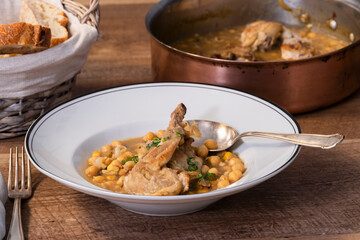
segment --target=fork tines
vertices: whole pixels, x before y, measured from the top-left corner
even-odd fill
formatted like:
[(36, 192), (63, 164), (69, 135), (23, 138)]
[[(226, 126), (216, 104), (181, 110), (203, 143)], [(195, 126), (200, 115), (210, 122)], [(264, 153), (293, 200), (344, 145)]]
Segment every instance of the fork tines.
[[(13, 153), (13, 149), (11, 148), (10, 147), (9, 169), (8, 182), (8, 186), (9, 194), (11, 190), (15, 193), (19, 190), (19, 191), (24, 190), (31, 191), (31, 173), (29, 159), (25, 157), (24, 150), (23, 146), (21, 149), (21, 157), (19, 157), (18, 147), (15, 148), (15, 153)], [(21, 169), (21, 179), (19, 179), (19, 165)], [(27, 168), (27, 172), (25, 172), (25, 168)], [(14, 179), (12, 179), (13, 177), (14, 175)]]

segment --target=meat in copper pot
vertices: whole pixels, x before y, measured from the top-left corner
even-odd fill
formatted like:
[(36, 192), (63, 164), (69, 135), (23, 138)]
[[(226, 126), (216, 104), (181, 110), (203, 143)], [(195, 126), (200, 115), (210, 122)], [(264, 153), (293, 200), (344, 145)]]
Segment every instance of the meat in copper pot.
[[(152, 63), (154, 81), (175, 81), (208, 83), (233, 88), (262, 97), (278, 104), (293, 114), (305, 112), (332, 105), (347, 97), (360, 87), (360, 70), (357, 66), (360, 62), (360, 22), (356, 20), (360, 17), (360, 2), (353, 0), (338, 1), (332, 0), (313, 1), (309, 0), (286, 2), (289, 9), (285, 9), (277, 0), (226, 0), (220, 1), (210, 0), (206, 1), (184, 0), (162, 0), (149, 11), (146, 18), (146, 24), (151, 37)], [(234, 39), (219, 44), (216, 49), (210, 49), (206, 46), (215, 44), (232, 35)], [(211, 41), (204, 39), (208, 36), (212, 36)], [(183, 46), (192, 41), (188, 46)]]

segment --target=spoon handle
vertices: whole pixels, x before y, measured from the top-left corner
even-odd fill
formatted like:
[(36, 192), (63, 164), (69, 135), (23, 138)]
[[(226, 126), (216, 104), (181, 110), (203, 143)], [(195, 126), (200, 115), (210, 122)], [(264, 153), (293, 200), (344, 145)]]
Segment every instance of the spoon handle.
[(269, 138), (292, 143), (304, 146), (312, 147), (316, 147), (324, 149), (329, 149), (336, 146), (339, 143), (344, 139), (344, 136), (340, 134), (325, 135), (313, 134), (282, 134), (278, 133), (256, 132), (246, 132), (239, 135), (238, 138), (246, 137), (248, 136)]

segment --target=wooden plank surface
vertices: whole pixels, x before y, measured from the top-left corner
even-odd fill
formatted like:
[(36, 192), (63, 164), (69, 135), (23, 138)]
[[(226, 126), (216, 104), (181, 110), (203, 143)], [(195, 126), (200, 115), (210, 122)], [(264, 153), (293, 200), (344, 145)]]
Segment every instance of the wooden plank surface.
[[(131, 213), (104, 200), (75, 191), (47, 177), (33, 168), (34, 195), (29, 200), (23, 201), (22, 209), (24, 232), (27, 239), (252, 239), (333, 240), (337, 239), (350, 240), (360, 239), (360, 91), (352, 96), (330, 108), (295, 116), (304, 132), (325, 134), (340, 132), (346, 135), (346, 139), (336, 148), (329, 150), (303, 148), (294, 162), (285, 170), (273, 178), (249, 190), (221, 200), (202, 211), (188, 215), (173, 217), (151, 217)], [(149, 0), (128, 1), (102, 0), (101, 38), (92, 48), (87, 62), (78, 78), (74, 92), (75, 96), (101, 89), (125, 84), (152, 81), (151, 77), (149, 36), (145, 28), (144, 17), (154, 2)], [(0, 140), (0, 170), (7, 177), (9, 147), (22, 145), (24, 137)], [(10, 224), (12, 205), (12, 201), (7, 201), (6, 206), (7, 214), (6, 218), (7, 230)]]

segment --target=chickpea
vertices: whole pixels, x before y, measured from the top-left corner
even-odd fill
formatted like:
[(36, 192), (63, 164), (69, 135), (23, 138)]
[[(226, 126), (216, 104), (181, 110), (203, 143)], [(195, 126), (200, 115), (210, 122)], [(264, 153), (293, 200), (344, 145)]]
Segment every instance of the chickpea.
[(226, 152), (223, 157), (224, 160), (228, 160), (232, 158), (233, 156), (234, 155), (230, 152)]
[(206, 174), (207, 171), (208, 173), (209, 167), (207, 165), (203, 165), (201, 170), (202, 174)]
[(158, 130), (157, 135), (156, 133), (157, 137), (162, 138), (165, 132), (165, 130)]
[(113, 181), (107, 181), (104, 183), (106, 186), (106, 187), (110, 188), (114, 186), (115, 184), (115, 182)]
[(146, 141), (144, 142), (151, 140), (153, 140), (156, 136), (153, 132), (149, 132), (143, 137), (143, 141)]
[(119, 167), (121, 166), (121, 162), (116, 159), (112, 161), (111, 164), (112, 164)]
[(97, 174), (99, 170), (99, 168), (95, 166), (91, 166), (89, 167), (85, 170), (85, 174), (88, 176), (93, 176)]
[(216, 156), (211, 156), (209, 157), (208, 157), (207, 161), (213, 166), (217, 166), (219, 165), (221, 160), (220, 157)]
[(113, 149), (111, 145), (106, 145), (102, 147), (101, 147), (100, 151), (101, 153), (105, 153), (111, 151)]
[(117, 140), (113, 141), (112, 140), (111, 145), (112, 147), (116, 147), (122, 145), (121, 141)]
[(204, 143), (205, 146), (209, 149), (217, 149), (218, 147), (217, 142), (213, 139), (207, 139)]
[(132, 157), (134, 155), (129, 151), (127, 151), (125, 152), (116, 159), (121, 162), (122, 161), (127, 159), (128, 158)]
[(218, 169), (214, 168), (212, 168), (207, 171), (210, 173), (212, 173), (216, 175), (217, 177), (219, 174)]
[(116, 180), (116, 176), (114, 175), (110, 175), (106, 176), (106, 179), (110, 181), (112, 181)]
[(105, 177), (103, 176), (94, 176), (93, 179), (94, 182), (99, 183), (103, 183), (101, 182), (105, 181)]
[(128, 170), (134, 167), (135, 166), (135, 162), (133, 161), (129, 161), (124, 164), (124, 169), (127, 170)]
[(220, 189), (221, 188), (223, 188), (229, 185), (231, 183), (227, 180), (222, 180), (217, 183), (217, 187)]
[(227, 165), (226, 165), (222, 167), (222, 170), (225, 171), (230, 171), (231, 169), (231, 167)]
[(227, 165), (226, 163), (220, 160), (221, 162), (219, 164), (220, 167), (223, 167)]
[(223, 175), (228, 176), (230, 172), (230, 170), (228, 170), (224, 172)]
[(219, 179), (220, 181), (223, 180), (229, 181), (229, 177), (228, 176), (224, 174), (225, 175), (222, 175)]
[(107, 167), (112, 161), (112, 159), (110, 158), (106, 158), (104, 159), (104, 163)]
[(239, 164), (241, 163), (241, 160), (238, 158), (234, 157), (230, 159), (228, 163), (230, 164), (228, 165), (234, 166), (232, 165)]
[(116, 183), (118, 185), (122, 187), (124, 182), (124, 176), (121, 176)]
[(113, 164), (109, 164), (107, 168), (107, 171), (112, 172), (118, 172), (119, 171), (119, 167)]
[(232, 169), (233, 171), (238, 170), (240, 170), (242, 173), (245, 172), (245, 168), (244, 164), (240, 163), (238, 163), (234, 165), (233, 164)]
[(119, 171), (119, 175), (123, 176), (124, 175), (126, 174), (126, 170), (124, 169), (120, 169)]
[(92, 154), (92, 157), (100, 157), (100, 152), (96, 151), (95, 150)]
[(242, 172), (240, 170), (237, 170), (230, 172), (229, 176), (229, 180), (232, 184), (233, 183), (239, 180), (242, 176)]
[(98, 158), (93, 156), (88, 159), (88, 163), (89, 165), (93, 165), (94, 161)]
[(204, 145), (199, 146), (196, 150), (196, 152), (198, 156), (204, 158), (208, 156), (208, 148)]

